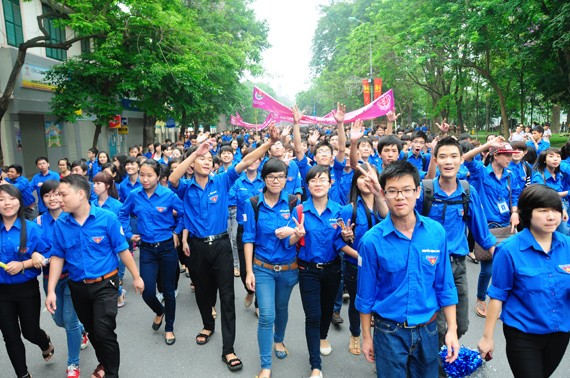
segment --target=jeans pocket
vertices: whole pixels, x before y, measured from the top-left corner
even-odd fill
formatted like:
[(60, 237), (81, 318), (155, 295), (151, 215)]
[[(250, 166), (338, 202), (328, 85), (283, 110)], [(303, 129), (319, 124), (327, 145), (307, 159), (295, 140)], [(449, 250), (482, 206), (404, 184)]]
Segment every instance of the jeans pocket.
[(394, 322), (377, 321), (376, 325), (375, 326), (375, 331), (381, 332), (385, 334), (392, 334), (396, 332), (398, 327)]
[(436, 321), (432, 321), (431, 323), (425, 325), (426, 332), (430, 335), (434, 335), (438, 333), (437, 323)]

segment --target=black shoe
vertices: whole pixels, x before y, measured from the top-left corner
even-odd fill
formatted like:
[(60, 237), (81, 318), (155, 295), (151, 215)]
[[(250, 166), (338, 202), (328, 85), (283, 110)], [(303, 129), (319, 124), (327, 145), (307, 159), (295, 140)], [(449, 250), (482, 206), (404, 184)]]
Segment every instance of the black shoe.
[(159, 323), (155, 323), (154, 320), (152, 324), (152, 329), (155, 331), (159, 330), (161, 326), (165, 315), (163, 314), (161, 317), (160, 321)]
[(176, 342), (176, 338), (175, 336), (172, 338), (165, 338), (165, 343), (170, 346), (171, 345), (172, 345)]
[(343, 323), (344, 321), (338, 312), (334, 312), (332, 316), (332, 321), (333, 325), (339, 325)]

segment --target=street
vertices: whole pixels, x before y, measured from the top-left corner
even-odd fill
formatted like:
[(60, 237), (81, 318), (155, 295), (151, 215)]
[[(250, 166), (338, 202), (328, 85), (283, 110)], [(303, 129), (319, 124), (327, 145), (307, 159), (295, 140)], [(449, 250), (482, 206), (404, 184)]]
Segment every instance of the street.
[[(180, 278), (175, 327), (176, 343), (172, 346), (167, 346), (164, 341), (164, 324), (157, 333), (150, 328), (154, 316), (139, 295), (134, 294), (131, 284), (131, 277), (126, 273), (124, 287), (128, 290), (126, 306), (120, 309), (117, 321), (117, 330), (121, 351), (121, 378), (154, 377), (158, 378), (174, 376), (193, 377), (253, 377), (260, 372), (256, 332), (257, 320), (253, 307), (245, 310), (243, 303), (245, 292), (239, 279), (235, 279), (237, 328), (235, 351), (245, 364), (243, 370), (232, 374), (221, 360), (221, 327), (218, 316), (215, 334), (207, 345), (199, 346), (195, 343), (195, 336), (202, 328), (194, 295), (189, 288), (189, 279), (182, 274)], [(297, 286), (292, 295), (285, 343), (290, 353), (284, 361), (273, 357), (273, 377), (308, 377), (310, 372), (304, 332), (304, 315)], [(328, 377), (375, 377), (373, 365), (366, 362), (363, 356), (354, 356), (347, 351), (349, 339), (347, 305), (343, 305), (341, 314), (345, 321), (339, 328), (331, 326), (329, 337), (333, 350), (330, 356), (323, 357), (323, 376)], [(42, 301), (41, 327), (50, 335), (55, 347), (55, 354), (51, 361), (44, 362), (37, 347), (25, 341), (28, 367), (33, 376), (39, 378), (65, 377), (67, 354), (65, 331), (54, 324)], [(494, 358), (487, 368), (487, 377), (512, 377), (506, 358), (502, 326), (500, 321), (495, 331), (496, 343)], [(459, 342), (474, 349), (483, 329), (484, 321), (471, 310), (469, 331)], [(83, 377), (89, 377), (97, 364), (92, 345), (81, 352), (81, 366)], [(470, 294), (474, 304), (479, 265), (467, 262)], [(14, 374), (3, 343), (0, 349), (0, 369), (2, 377), (10, 377)], [(570, 369), (570, 359), (567, 354), (553, 377), (564, 377)]]

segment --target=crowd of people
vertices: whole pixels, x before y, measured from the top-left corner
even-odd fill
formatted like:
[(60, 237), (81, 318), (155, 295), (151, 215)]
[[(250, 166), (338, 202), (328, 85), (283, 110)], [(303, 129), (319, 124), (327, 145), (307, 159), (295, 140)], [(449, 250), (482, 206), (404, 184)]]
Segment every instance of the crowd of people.
[[(302, 111), (292, 107), (293, 124), (278, 128), (273, 124), (263, 131), (226, 131), (220, 134), (200, 133), (184, 140), (135, 146), (112, 157), (92, 147), (84, 160), (58, 160), (59, 173), (51, 170), (47, 157), (36, 158), (37, 173), (28, 181), (19, 163), (6, 167), (0, 187), (0, 327), (14, 371), (19, 378), (30, 377), (22, 336), (39, 347), (46, 362), (56, 351), (49, 337), (40, 327), (40, 291), (37, 276), (42, 275), (46, 308), (67, 335), (67, 377), (80, 378), (80, 350), (92, 344), (99, 364), (90, 377), (119, 377), (120, 350), (115, 331), (118, 310), (126, 304), (126, 290), (121, 286), (126, 269), (132, 274), (134, 287), (153, 314), (151, 329), (158, 332), (164, 323), (164, 340), (167, 347), (176, 343), (175, 326), (179, 272), (189, 275), (202, 323), (195, 340), (198, 345), (207, 344), (216, 330), (218, 294), (222, 340), (222, 361), (231, 372), (244, 367), (234, 348), (236, 329), (235, 290), (245, 290), (244, 307), (254, 306), (258, 318), (259, 378), (271, 377), (272, 355), (283, 360), (290, 354), (285, 344), (290, 296), (298, 283), (305, 319), (305, 331), (310, 377), (323, 377), (323, 357), (333, 350), (327, 339), (330, 325), (345, 322), (339, 314), (344, 298), (348, 297), (349, 352), (375, 362), (377, 377), (445, 377), (443, 366), (457, 360), (460, 338), (468, 331), (470, 310), (487, 320), (478, 347), (483, 358), (490, 358), (494, 348), (493, 335), (497, 319), (502, 319), (508, 360), (515, 377), (549, 377), (565, 354), (570, 332), (570, 250), (567, 197), (570, 186), (570, 141), (561, 148), (550, 147), (548, 127), (536, 126), (526, 133), (522, 124), (507, 139), (491, 134), (483, 145), (466, 134), (453, 135), (444, 119), (435, 135), (420, 127), (413, 130), (394, 128), (399, 115), (389, 111), (383, 127), (367, 128), (358, 120), (345, 130), (345, 106), (339, 103), (334, 114), (337, 125), (301, 128)], [(468, 298), (466, 260), (481, 265), (476, 298)], [(442, 362), (438, 351), (445, 345), (448, 353)], [(240, 277), (241, 285), (234, 287), (235, 278)]]

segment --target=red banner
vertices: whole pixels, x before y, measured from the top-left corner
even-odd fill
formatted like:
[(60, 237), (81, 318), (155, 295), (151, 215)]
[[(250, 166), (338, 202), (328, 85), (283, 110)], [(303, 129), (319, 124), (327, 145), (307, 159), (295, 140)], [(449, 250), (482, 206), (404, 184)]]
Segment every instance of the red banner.
[(366, 105), (370, 104), (370, 90), (371, 92), (370, 84), (368, 79), (362, 79), (363, 89), (364, 105)]
[(374, 78), (374, 85), (373, 90), (374, 100), (381, 96), (382, 94), (382, 79), (380, 78)]
[(113, 119), (109, 121), (108, 125), (110, 129), (111, 128), (117, 128), (121, 127), (121, 115), (115, 115)]

